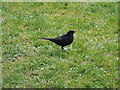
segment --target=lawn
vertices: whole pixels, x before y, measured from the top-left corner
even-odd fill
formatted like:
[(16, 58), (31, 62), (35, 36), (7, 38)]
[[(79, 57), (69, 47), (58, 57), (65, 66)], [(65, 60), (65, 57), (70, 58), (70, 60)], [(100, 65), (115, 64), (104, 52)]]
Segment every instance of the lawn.
[[(2, 5), (2, 62), (3, 88), (32, 88), (30, 87), (39, 88), (117, 88), (118, 86), (118, 26), (118, 3), (114, 2), (102, 2), (96, 3), (88, 2), (90, 3), (74, 2), (69, 2), (66, 4), (63, 2), (56, 2), (46, 3), (41, 2), (37, 3), (33, 2), (25, 2), (17, 3), (13, 2), (9, 3), (5, 2)], [(42, 40), (39, 38), (44, 38), (46, 37), (53, 38), (67, 33), (70, 30), (74, 30), (78, 31), (74, 35), (74, 42), (69, 46), (65, 46), (66, 50), (62, 51), (61, 47), (49, 41)]]

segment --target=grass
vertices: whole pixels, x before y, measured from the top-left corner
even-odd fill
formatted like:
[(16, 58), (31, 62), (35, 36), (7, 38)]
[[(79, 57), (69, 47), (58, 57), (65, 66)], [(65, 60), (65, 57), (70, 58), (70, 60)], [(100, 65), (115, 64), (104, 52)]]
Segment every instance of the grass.
[[(24, 88), (28, 88), (32, 87), (37, 88), (118, 88), (118, 23), (117, 25), (118, 19), (118, 7), (117, 3), (111, 3), (107, 2), (101, 3), (90, 3), (68, 2), (68, 6), (65, 6), (63, 2), (49, 3), (35, 3), (31, 2), (27, 3), (26, 2), (20, 3), (11, 3), (4, 2), (2, 5), (2, 19), (3, 17), (2, 25), (2, 48), (3, 52), (2, 53), (3, 65), (2, 69), (3, 79), (3, 87), (6, 88), (19, 88), (17, 87)], [(59, 36), (64, 34), (70, 30), (76, 30), (74, 41), (70, 46), (66, 46), (67, 49), (64, 51), (61, 50), (61, 47), (49, 41), (45, 41), (38, 38), (50, 37), (51, 38)]]

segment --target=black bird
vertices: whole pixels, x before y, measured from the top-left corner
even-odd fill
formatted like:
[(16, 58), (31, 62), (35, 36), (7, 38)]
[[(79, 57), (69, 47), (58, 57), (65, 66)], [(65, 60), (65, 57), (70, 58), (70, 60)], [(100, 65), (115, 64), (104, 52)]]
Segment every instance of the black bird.
[(72, 30), (70, 31), (68, 31), (67, 34), (54, 38), (42, 38), (40, 39), (49, 40), (57, 44), (58, 45), (62, 46), (62, 50), (63, 49), (65, 49), (63, 47), (69, 45), (73, 42), (74, 37), (73, 36), (74, 32), (77, 32)]

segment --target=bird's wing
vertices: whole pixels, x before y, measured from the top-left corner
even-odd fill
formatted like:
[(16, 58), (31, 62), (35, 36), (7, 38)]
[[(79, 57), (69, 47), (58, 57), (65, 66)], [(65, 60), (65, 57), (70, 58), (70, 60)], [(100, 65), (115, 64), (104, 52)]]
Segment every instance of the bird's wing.
[(60, 36), (61, 37), (57, 37), (52, 40), (55, 40), (57, 42), (62, 42), (62, 37)]
[(57, 44), (63, 46), (64, 46), (65, 43), (62, 37), (63, 36), (57, 37), (49, 40), (52, 41)]
[(54, 38), (59, 41), (63, 42), (65, 42), (63, 41), (68, 42), (68, 37), (65, 35), (62, 36)]
[(69, 44), (69, 37), (66, 36), (66, 35), (62, 35), (64, 36), (61, 36), (62, 40), (63, 40), (67, 43), (68, 42)]
[(55, 42), (53, 43), (55, 43), (59, 45), (64, 46), (71, 44), (71, 38), (65, 35), (51, 39), (48, 40)]

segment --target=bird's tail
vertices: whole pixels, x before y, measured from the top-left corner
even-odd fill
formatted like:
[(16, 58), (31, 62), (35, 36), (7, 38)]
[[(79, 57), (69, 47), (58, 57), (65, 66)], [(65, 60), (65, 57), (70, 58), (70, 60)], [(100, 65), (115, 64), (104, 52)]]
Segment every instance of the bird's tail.
[(48, 38), (42, 38), (40, 39), (47, 40), (51, 40)]

